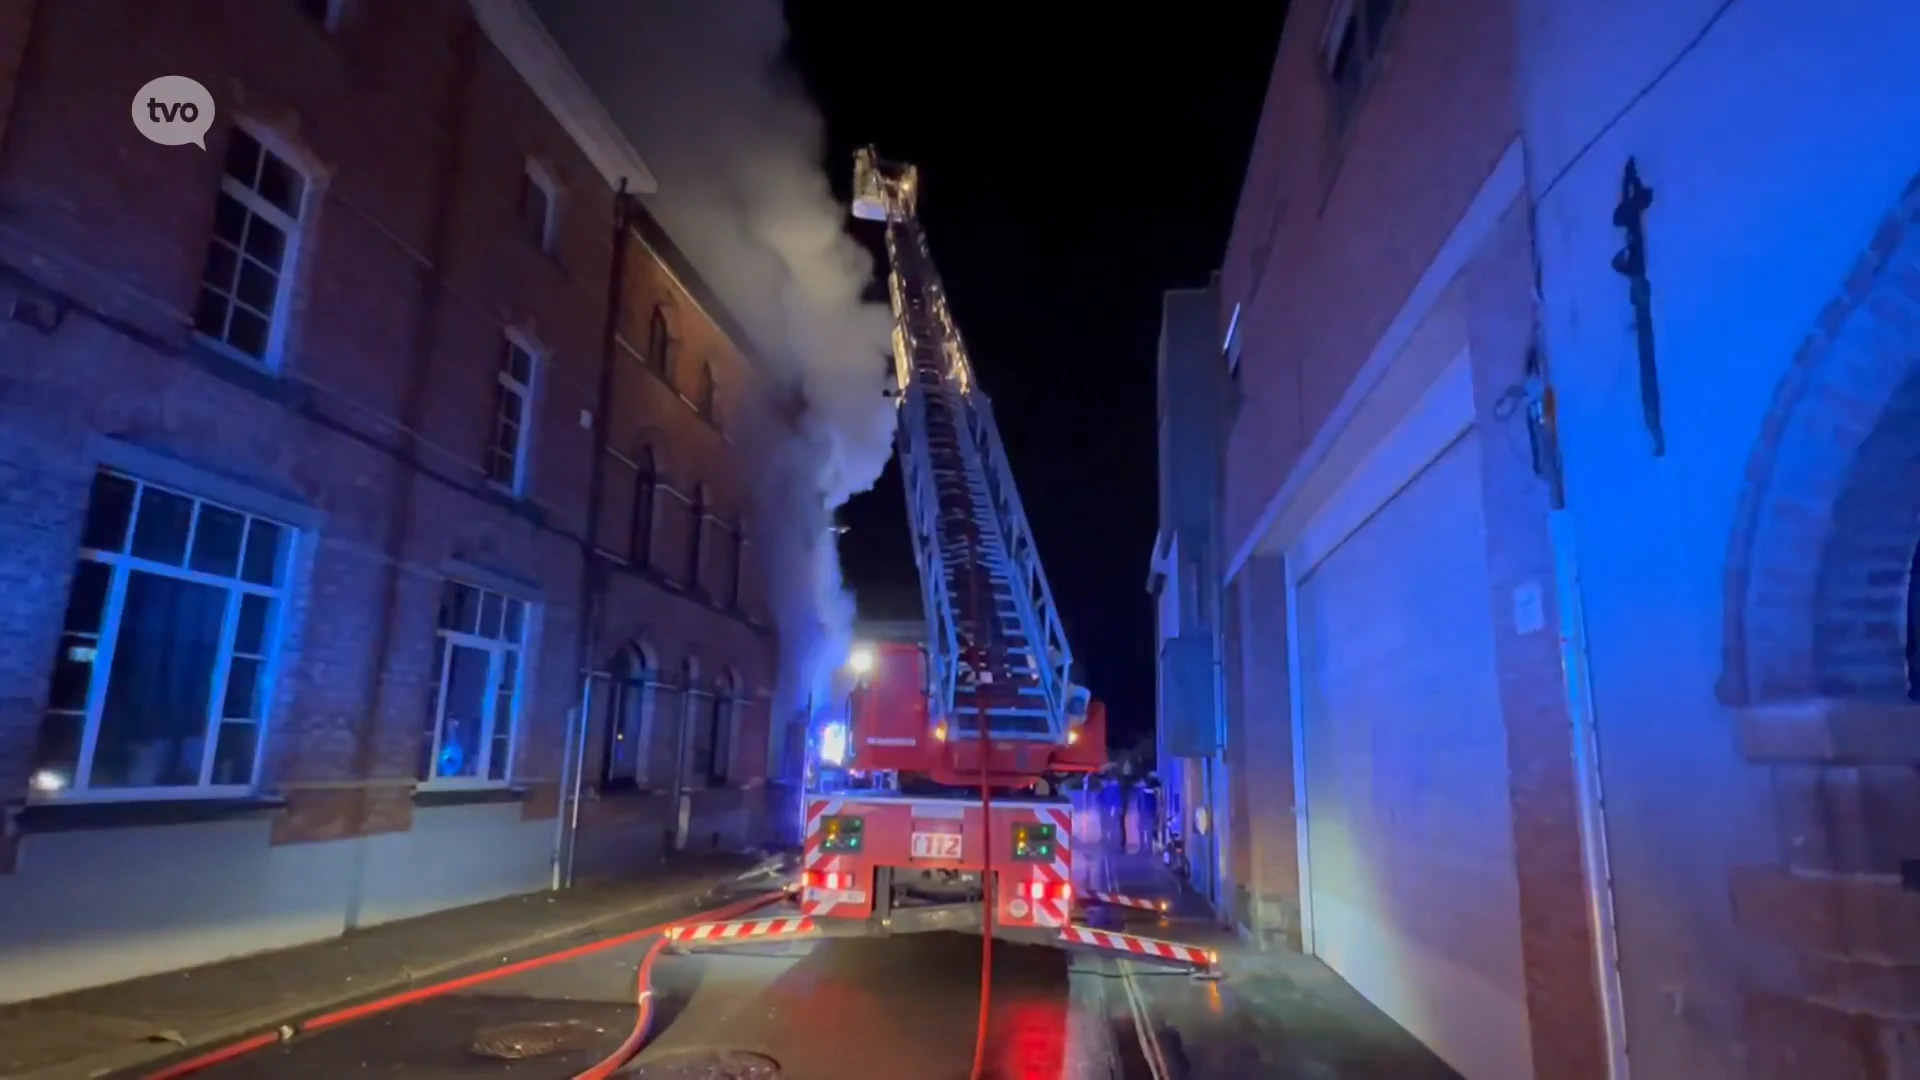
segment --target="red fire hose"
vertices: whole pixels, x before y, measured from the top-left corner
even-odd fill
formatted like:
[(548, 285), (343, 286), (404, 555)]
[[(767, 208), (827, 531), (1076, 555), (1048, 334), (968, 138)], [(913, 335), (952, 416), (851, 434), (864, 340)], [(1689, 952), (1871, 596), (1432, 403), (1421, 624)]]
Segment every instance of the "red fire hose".
[(604, 1080), (641, 1050), (654, 1014), (650, 982), (652, 968), (666, 941), (665, 932), (675, 926), (696, 920), (735, 918), (783, 898), (785, 892), (775, 892), (732, 903), (721, 908), (482, 971), (403, 991), (332, 1011), (215, 1048), (147, 1075), (143, 1080), (177, 1080), (289, 1040), (481, 984), (630, 944), (660, 934), (643, 958), (637, 973), (637, 1012), (633, 1030), (615, 1053), (581, 1074), (576, 1080)]

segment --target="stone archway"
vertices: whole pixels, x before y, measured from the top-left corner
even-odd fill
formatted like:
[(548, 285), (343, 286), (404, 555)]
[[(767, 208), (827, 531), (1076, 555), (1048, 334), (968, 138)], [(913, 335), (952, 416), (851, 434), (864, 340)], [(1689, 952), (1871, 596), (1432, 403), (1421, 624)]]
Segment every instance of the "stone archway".
[(1920, 897), (1913, 879), (1920, 861), (1920, 707), (1911, 700), (1910, 644), (1916, 547), (1920, 545), (1920, 178), (1915, 178), (1800, 349), (1780, 386), (1753, 453), (1729, 549), (1721, 700), (1736, 709), (1745, 756), (1771, 770), (1784, 866), (1739, 869), (1730, 885), (1736, 919), (1749, 934), (1795, 953), (1803, 983), (1795, 994), (1752, 993), (1747, 1004), (1752, 1075), (1904, 1076), (1920, 1068)]

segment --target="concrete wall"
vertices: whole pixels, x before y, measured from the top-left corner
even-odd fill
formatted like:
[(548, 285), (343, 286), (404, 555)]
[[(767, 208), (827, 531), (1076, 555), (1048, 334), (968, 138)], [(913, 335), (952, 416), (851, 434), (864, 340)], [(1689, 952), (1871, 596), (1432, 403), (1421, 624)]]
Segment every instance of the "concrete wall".
[[(1545, 332), (1560, 409), (1573, 542), (1585, 604), (1632, 1067), (1638, 1077), (1899, 1076), (1913, 1065), (1920, 905), (1897, 891), (1898, 857), (1920, 855), (1920, 783), (1914, 774), (1920, 713), (1868, 713), (1857, 730), (1881, 732), (1876, 750), (1766, 743), (1776, 706), (1818, 722), (1827, 698), (1863, 707), (1900, 697), (1900, 608), (1915, 539), (1913, 452), (1920, 422), (1894, 409), (1897, 385), (1920, 351), (1915, 325), (1913, 202), (1901, 200), (1920, 167), (1920, 101), (1911, 80), (1920, 9), (1899, 0), (1809, 6), (1789, 0), (1653, 0), (1571, 5), (1522, 3), (1524, 114), (1545, 292)], [(1608, 266), (1624, 237), (1611, 220), (1629, 156), (1655, 195), (1645, 219), (1665, 454), (1651, 452), (1626, 280)], [(1900, 415), (1907, 451), (1878, 479), (1859, 472), (1871, 428)], [(1840, 558), (1858, 532), (1841, 505), (1849, 485), (1876, 504), (1893, 534)], [(1835, 874), (1853, 883), (1842, 915)]]
[(0, 879), (0, 1001), (15, 1001), (337, 936), (345, 931), (544, 888), (554, 841), (552, 821), (522, 819), (519, 806), (498, 804), (421, 809), (411, 831), (330, 843), (274, 846), (267, 843), (272, 821), (262, 818), (162, 827), (50, 833), (26, 837), (16, 873)]

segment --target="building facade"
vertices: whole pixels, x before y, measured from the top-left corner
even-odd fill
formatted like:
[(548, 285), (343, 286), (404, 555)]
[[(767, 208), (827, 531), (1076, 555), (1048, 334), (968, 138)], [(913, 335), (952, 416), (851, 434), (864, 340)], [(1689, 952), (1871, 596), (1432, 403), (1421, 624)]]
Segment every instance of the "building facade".
[(1221, 361), (1218, 281), (1203, 289), (1170, 290), (1164, 297), (1158, 357), (1158, 399), (1159, 525), (1147, 586), (1155, 597), (1157, 674), (1156, 761), (1163, 788), (1161, 811), (1169, 815), (1185, 842), (1191, 885), (1224, 916), (1237, 900), (1226, 869), (1233, 827), (1224, 796), (1229, 787), (1220, 699), (1222, 628), (1219, 611), (1221, 485), (1224, 446), (1234, 404), (1232, 379)]
[[(513, 0), (117, 6), (34, 0), (0, 14), (0, 530), (8, 556), (0, 575), (0, 779), (11, 793), (0, 863), (0, 999), (15, 1000), (312, 940), (385, 921), (652, 864), (666, 848), (747, 847), (763, 828), (768, 692), (777, 667), (751, 513), (749, 439), (775, 386), (704, 285), (636, 201), (653, 179), (523, 7)], [(186, 74), (207, 87), (218, 109), (202, 149), (147, 143), (129, 122), (128, 101), (161, 74)]]
[(1222, 359), (1243, 396), (1227, 449), (1225, 511), (1228, 756), (1233, 810), (1249, 839), (1230, 859), (1252, 894), (1241, 925), (1256, 940), (1311, 951), (1468, 1077), (1901, 1077), (1920, 1069), (1916, 872), (1915, 552), (1920, 536), (1914, 258), (1920, 115), (1898, 72), (1920, 16), (1888, 0), (1817, 12), (1777, 0), (1624, 6), (1314, 0), (1292, 6), (1222, 271)]
[[(1920, 537), (1920, 107), (1908, 76), (1920, 9), (1892, 0), (1808, 8), (1779, 0), (1527, 10), (1520, 24), (1523, 117), (1543, 295), (1541, 331), (1553, 381), (1565, 475), (1564, 563), (1578, 582), (1592, 709), (1618, 942), (1619, 1023), (1634, 1076), (1903, 1078), (1920, 1074), (1920, 700), (1916, 687), (1915, 559)], [(1752, 92), (1727, 96), (1728, 79), (1751, 79)]]
[(1229, 796), (1250, 837), (1234, 870), (1251, 895), (1239, 918), (1257, 941), (1311, 951), (1468, 1078), (1600, 1076), (1605, 1055), (1553, 592), (1550, 485), (1531, 425), (1533, 275), (1512, 4), (1489, 0), (1427, 5), (1390, 0), (1307, 0), (1290, 8), (1221, 274), (1222, 357), (1242, 397), (1226, 450), (1224, 514), (1229, 772), (1243, 778)]

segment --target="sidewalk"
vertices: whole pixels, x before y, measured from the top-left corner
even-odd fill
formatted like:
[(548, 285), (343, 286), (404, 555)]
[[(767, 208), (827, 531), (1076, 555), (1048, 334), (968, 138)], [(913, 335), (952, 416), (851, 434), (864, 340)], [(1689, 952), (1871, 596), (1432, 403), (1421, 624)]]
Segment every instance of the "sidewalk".
[(1288, 1080), (1456, 1080), (1458, 1075), (1317, 958), (1290, 952), (1256, 952), (1214, 920), (1203, 899), (1181, 888), (1152, 852), (1129, 853), (1102, 844), (1099, 867), (1089, 869), (1102, 890), (1174, 901), (1168, 917), (1158, 919), (1150, 913), (1127, 913), (1125, 930), (1216, 949), (1223, 978), (1211, 984), (1134, 965), (1123, 981), (1132, 984), (1110, 998), (1137, 995), (1172, 1074), (1190, 1080), (1236, 1080), (1256, 1076)]
[(693, 912), (716, 891), (750, 892), (748, 878), (770, 861), (734, 855), (679, 859), (644, 879), (587, 884), (562, 892), (532, 893), (391, 923), (322, 942), (0, 1007), (0, 1076), (12, 1080), (60, 1080), (96, 1076), (172, 1055), (184, 1048), (216, 1044), (306, 1014), (424, 982), (544, 944), (561, 945), (561, 939), (603, 937)]

